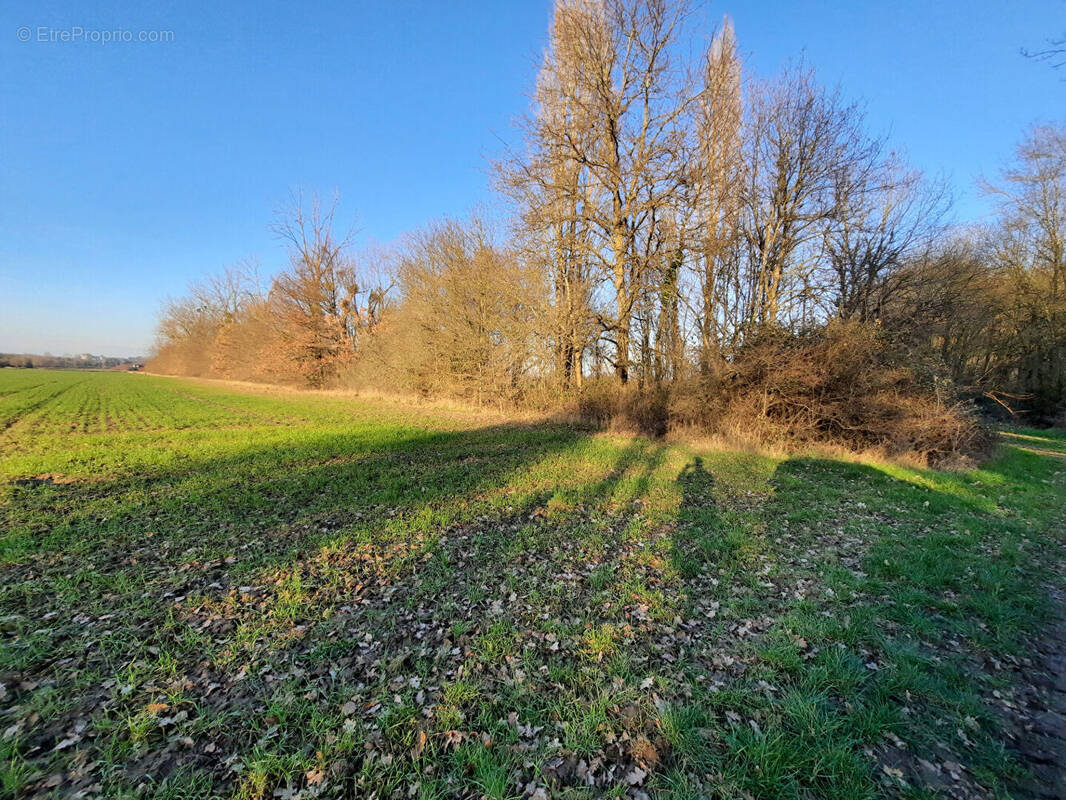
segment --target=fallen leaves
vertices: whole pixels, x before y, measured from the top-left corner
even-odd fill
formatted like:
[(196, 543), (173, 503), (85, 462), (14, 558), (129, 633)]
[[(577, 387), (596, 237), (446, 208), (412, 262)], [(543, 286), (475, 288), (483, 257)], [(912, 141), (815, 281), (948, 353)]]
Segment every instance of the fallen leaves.
[(428, 735), (424, 729), (419, 728), (415, 735), (415, 742), (411, 750), (411, 755), (412, 759), (416, 759), (420, 758), (428, 740)]
[[(26, 667), (0, 679), (3, 742), (36, 770), (26, 796), (53, 789), (89, 797), (103, 775), (130, 795), (149, 792), (147, 777), (198, 764), (223, 795), (251, 786), (264, 797), (369, 796), (385, 784), (403, 794), (473, 795), (493, 779), (500, 792), (544, 800), (574, 787), (589, 795), (655, 796), (667, 771), (689, 781), (694, 796), (744, 796), (719, 787), (704, 765), (748, 741), (770, 749), (801, 726), (783, 727), (781, 709), (802, 676), (823, 670), (826, 699), (808, 723), (814, 731), (852, 714), (865, 688), (899, 676), (886, 653), (854, 644), (912, 633), (901, 620), (871, 619), (862, 585), (884, 560), (894, 575), (908, 562), (895, 553), (866, 557), (873, 534), (899, 518), (856, 478), (834, 508), (807, 505), (803, 491), (759, 481), (756, 492), (718, 478), (679, 498), (702, 517), (694, 523), (678, 513), (676, 449), (594, 443), (592, 458), (502, 432), (477, 433), (442, 454), (408, 431), (405, 439), (350, 433), (348, 419), (321, 441), (280, 438), (294, 447), (245, 464), (236, 458), (208, 476), (163, 474), (128, 490), (137, 505), (117, 510), (86, 496), (91, 509), (35, 510), (49, 527), (83, 536), (76, 559), (59, 549), (25, 557), (4, 574), (15, 598), (0, 618), (0, 633)], [(977, 778), (964, 759), (993, 723), (965, 716), (944, 728), (947, 750), (922, 758), (891, 730), (872, 739), (867, 780), (973, 786)], [(905, 690), (893, 698), (906, 730), (927, 724), (928, 699)], [(856, 660), (858, 676), (835, 684), (826, 659)], [(940, 609), (960, 615), (968, 598), (961, 587)], [(936, 669), (948, 658), (923, 642), (913, 644)], [(812, 797), (820, 792), (821, 773), (795, 778)], [(761, 655), (768, 643), (780, 646), (785, 670)], [(96, 542), (95, 530), (114, 534), (113, 513), (125, 538)], [(800, 607), (812, 613), (805, 627), (788, 618)], [(1006, 709), (1019, 704), (1006, 690), (994, 699)], [(929, 530), (902, 537), (915, 549)], [(1012, 663), (998, 651), (989, 668)], [(788, 496), (803, 508), (771, 505)], [(964, 637), (952, 634), (950, 648), (965, 648)], [(646, 472), (646, 489), (629, 480)], [(78, 592), (48, 593), (61, 584)]]

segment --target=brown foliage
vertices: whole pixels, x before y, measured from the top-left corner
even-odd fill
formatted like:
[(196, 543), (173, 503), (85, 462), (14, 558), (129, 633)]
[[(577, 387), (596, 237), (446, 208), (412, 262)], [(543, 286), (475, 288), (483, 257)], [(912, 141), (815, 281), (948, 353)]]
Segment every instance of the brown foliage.
[(620, 388), (615, 380), (601, 379), (589, 383), (581, 390), (577, 400), (578, 413), (581, 418), (594, 424), (607, 429), (659, 437), (666, 433), (670, 424), (670, 392), (663, 384), (645, 388), (630, 385)]
[(695, 424), (715, 432), (740, 433), (766, 441), (814, 441), (839, 443), (856, 450), (875, 448), (894, 454), (910, 453), (933, 463), (959, 453), (975, 455), (987, 448), (988, 437), (971, 408), (956, 399), (949, 379), (914, 364), (905, 352), (895, 347), (877, 326), (852, 322), (835, 321), (799, 336), (772, 330), (744, 347), (726, 371), (691, 394), (705, 397), (706, 405), (700, 410), (688, 403), (674, 408), (673, 422)]
[(359, 360), (349, 372), (348, 382), (360, 386), (388, 387), (428, 396), (449, 396), (477, 402), (519, 402), (537, 369), (550, 358), (540, 333), (544, 313), (542, 276), (523, 262), (515, 252), (493, 245), (483, 223), (476, 219), (467, 224), (445, 220), (411, 237), (399, 262), (398, 283), (404, 302), (386, 318), (374, 335), (363, 339)]
[(835, 321), (824, 327), (796, 336), (776, 329), (747, 344), (721, 374), (644, 387), (620, 387), (605, 380), (593, 382), (582, 391), (577, 402), (580, 417), (603, 427), (660, 436), (670, 428), (686, 427), (762, 444), (815, 442), (832, 443), (856, 450), (875, 449), (890, 455), (907, 455), (934, 464), (963, 455), (976, 456), (986, 451), (991, 440), (970, 406), (956, 399), (949, 381), (922, 365), (910, 365), (905, 352), (893, 345), (883, 331), (873, 325)]

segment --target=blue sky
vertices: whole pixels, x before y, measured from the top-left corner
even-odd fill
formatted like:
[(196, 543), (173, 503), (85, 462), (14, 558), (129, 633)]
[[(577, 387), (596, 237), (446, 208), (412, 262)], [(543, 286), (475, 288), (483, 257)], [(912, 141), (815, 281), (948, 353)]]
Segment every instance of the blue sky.
[[(364, 2), (128, 2), (6, 2), (0, 6), (0, 351), (142, 353), (148, 348), (161, 299), (182, 293), (189, 281), (248, 257), (257, 257), (266, 273), (279, 268), (285, 256), (267, 226), (292, 188), (341, 194), (341, 217), (357, 220), (362, 237), (386, 241), (441, 214), (462, 215), (478, 204), (493, 203), (485, 161), (516, 138), (510, 122), (526, 108), (549, 17), (550, 0), (480, 0)], [(994, 173), (1027, 124), (1066, 117), (1066, 76), (1018, 54), (1066, 30), (1064, 0), (824, 0), (708, 2), (696, 23), (709, 33), (724, 13), (731, 15), (750, 69), (765, 75), (802, 53), (827, 84), (841, 83), (847, 96), (866, 100), (870, 123), (926, 171), (943, 173), (953, 182), (959, 220), (979, 219), (988, 209), (973, 187), (977, 175)], [(168, 43), (37, 41), (40, 29), (69, 30), (174, 31)], [(22, 27), (30, 29), (31, 42), (18, 41)]]

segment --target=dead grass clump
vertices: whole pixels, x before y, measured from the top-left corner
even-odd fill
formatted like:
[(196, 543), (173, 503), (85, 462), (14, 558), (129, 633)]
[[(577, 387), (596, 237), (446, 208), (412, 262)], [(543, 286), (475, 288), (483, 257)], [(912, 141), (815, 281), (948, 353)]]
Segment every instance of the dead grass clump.
[(657, 437), (664, 436), (670, 426), (669, 407), (670, 391), (664, 386), (642, 387), (632, 386), (620, 387), (610, 379), (594, 380), (583, 387), (577, 399), (578, 414), (581, 418), (598, 426), (614, 431), (640, 434)]

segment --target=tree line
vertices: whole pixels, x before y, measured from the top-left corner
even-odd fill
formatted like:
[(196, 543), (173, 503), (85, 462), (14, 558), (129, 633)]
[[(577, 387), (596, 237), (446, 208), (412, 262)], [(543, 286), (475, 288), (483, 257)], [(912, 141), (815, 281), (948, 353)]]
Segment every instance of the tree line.
[(914, 450), (931, 458), (980, 445), (973, 406), (1042, 424), (1063, 418), (1066, 399), (1066, 126), (1048, 123), (1028, 130), (1000, 176), (981, 187), (996, 202), (996, 220), (984, 226), (949, 225), (950, 197), (945, 182), (921, 174), (867, 124), (863, 106), (819, 82), (812, 67), (799, 60), (768, 79), (747, 74), (732, 25), (725, 18), (698, 59), (687, 57), (695, 8), (683, 0), (556, 0), (530, 113), (521, 123), (522, 146), (493, 163), (496, 186), (513, 212), (505, 222), (444, 219), (411, 234), (392, 252), (357, 253), (334, 224), (335, 206), (297, 198), (274, 228), (289, 249), (289, 265), (263, 285), (252, 268), (236, 268), (209, 280), (163, 309), (155, 370), (324, 386), (339, 383), (513, 405), (577, 408), (584, 416), (659, 431), (673, 424), (775, 437), (838, 439), (855, 445)]
[(21, 368), (30, 369), (34, 368), (55, 369), (119, 369), (135, 371), (139, 369), (144, 359), (137, 357), (110, 357), (99, 355), (85, 354), (74, 356), (58, 356), (47, 353), (43, 354), (19, 353), (0, 353), (0, 368)]

